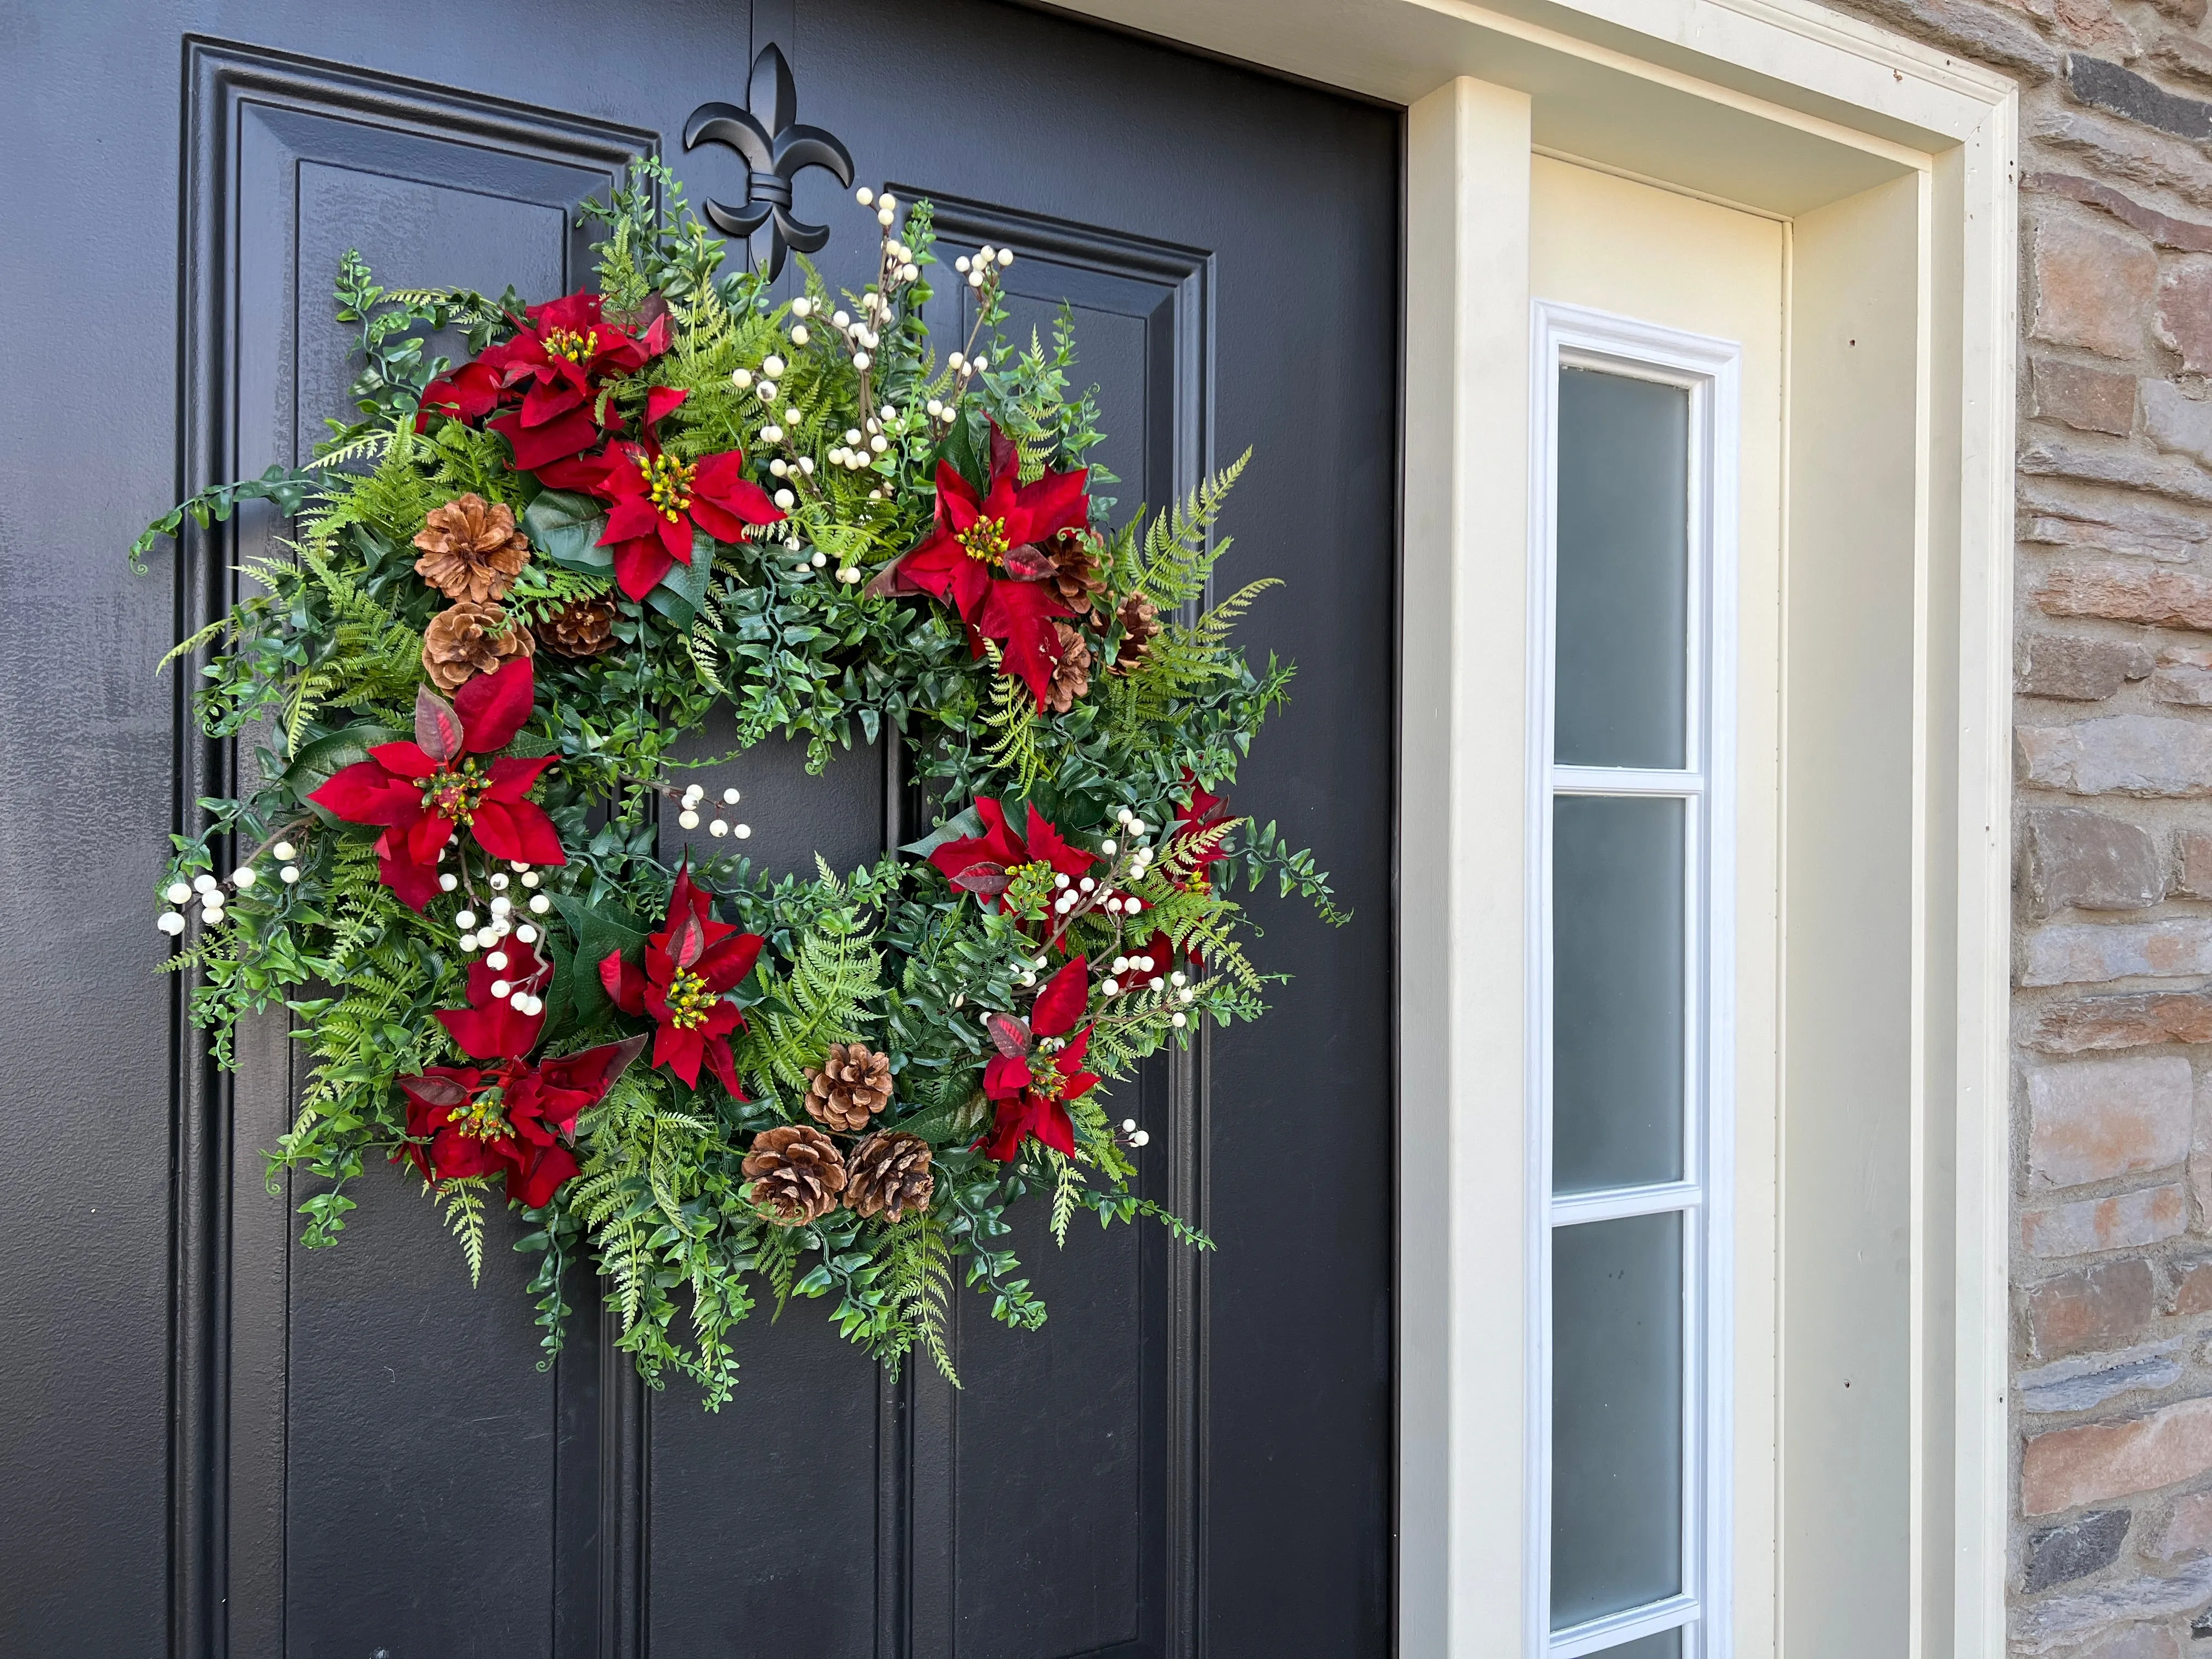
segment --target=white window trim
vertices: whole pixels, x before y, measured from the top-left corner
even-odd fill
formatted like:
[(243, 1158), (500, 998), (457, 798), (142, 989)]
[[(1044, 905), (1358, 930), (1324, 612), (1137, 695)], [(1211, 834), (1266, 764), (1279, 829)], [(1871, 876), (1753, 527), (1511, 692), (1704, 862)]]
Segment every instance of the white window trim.
[[(1528, 1310), (1527, 1651), (1530, 1659), (1571, 1659), (1644, 1635), (1700, 1622), (1696, 1659), (1727, 1659), (1731, 1652), (1735, 1064), (1735, 766), (1741, 344), (1540, 299), (1532, 303), (1528, 527), (1527, 919)], [(1550, 1630), (1550, 1244), (1555, 1227), (1674, 1210), (1685, 1214), (1685, 1525), (1680, 1595), (1554, 1633)], [(1553, 1195), (1550, 1097), (1553, 1046), (1552, 829), (1553, 802), (1561, 794), (1668, 796), (1686, 800), (1684, 1179), (1674, 1182), (1563, 1199)], [(1553, 761), (1557, 568), (1557, 395), (1561, 368), (1588, 368), (1680, 386), (1690, 396), (1688, 618), (1685, 768), (1674, 772), (1561, 764)]]

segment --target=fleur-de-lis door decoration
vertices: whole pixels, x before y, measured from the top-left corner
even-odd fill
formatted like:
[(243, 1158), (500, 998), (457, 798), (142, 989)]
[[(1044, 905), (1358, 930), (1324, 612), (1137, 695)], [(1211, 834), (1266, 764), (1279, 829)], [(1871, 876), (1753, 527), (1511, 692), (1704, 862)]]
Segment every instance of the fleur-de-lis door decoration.
[(711, 199), (703, 205), (704, 216), (726, 236), (748, 239), (750, 257), (771, 281), (781, 273), (788, 249), (813, 253), (827, 244), (829, 228), (799, 222), (792, 213), (793, 177), (806, 167), (824, 167), (848, 188), (854, 176), (852, 158), (842, 142), (824, 130), (795, 124), (796, 91), (789, 67), (780, 50), (772, 43), (763, 47), (751, 66), (748, 110), (719, 101), (702, 104), (688, 118), (683, 140), (686, 152), (702, 143), (720, 145), (738, 153), (749, 167), (747, 201), (738, 209)]

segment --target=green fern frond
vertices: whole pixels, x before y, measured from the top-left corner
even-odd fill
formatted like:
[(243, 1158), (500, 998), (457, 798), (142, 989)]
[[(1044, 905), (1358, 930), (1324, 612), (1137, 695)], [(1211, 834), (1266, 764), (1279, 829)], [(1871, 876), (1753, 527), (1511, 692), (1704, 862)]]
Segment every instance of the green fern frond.
[(1230, 541), (1210, 542), (1210, 532), (1225, 496), (1249, 460), (1252, 451), (1249, 447), (1234, 463), (1200, 482), (1184, 501), (1175, 505), (1155, 519), (1144, 538), (1144, 559), (1133, 586), (1165, 611), (1200, 598), (1214, 562), (1229, 550)]
[(483, 1194), (489, 1177), (473, 1176), (438, 1182), (430, 1190), (441, 1218), (453, 1235), (459, 1238), (469, 1267), (472, 1288), (480, 1285), (483, 1257), (485, 1208)]

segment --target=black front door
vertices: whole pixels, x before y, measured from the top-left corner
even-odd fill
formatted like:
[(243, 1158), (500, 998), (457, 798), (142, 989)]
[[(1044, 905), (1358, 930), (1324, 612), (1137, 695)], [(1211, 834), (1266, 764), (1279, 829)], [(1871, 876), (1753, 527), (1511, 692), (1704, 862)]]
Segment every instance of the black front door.
[[(1393, 1548), (1393, 731), (1399, 115), (990, 0), (525, 1), (305, 7), (274, 0), (112, 0), (101, 6), (0, 6), (15, 209), (0, 259), (10, 343), (0, 476), (0, 777), (5, 777), (0, 1209), (14, 1245), (0, 1300), (0, 1651), (27, 1656), (972, 1656), (1365, 1655), (1389, 1650)], [(343, 400), (347, 336), (328, 302), (339, 255), (358, 246), (384, 283), (564, 293), (587, 275), (572, 209), (640, 154), (667, 155), (697, 198), (744, 198), (741, 162), (725, 150), (679, 151), (686, 115), (708, 100), (742, 101), (753, 52), (774, 40), (796, 72), (801, 118), (842, 137), (867, 182), (936, 201), (944, 246), (1008, 246), (1021, 334), (1068, 301), (1104, 412), (1122, 514), (1166, 501), (1250, 444), (1257, 454), (1231, 501), (1229, 580), (1287, 578), (1248, 625), (1247, 650), (1296, 659), (1300, 677), (1237, 784), (1237, 799), (1321, 855), (1355, 921), (1331, 932), (1299, 903), (1255, 902), (1261, 965), (1289, 972), (1267, 1022), (1224, 1033), (1113, 1103), (1154, 1127), (1143, 1182), (1220, 1241), (1196, 1261), (1152, 1231), (1083, 1231), (1057, 1251), (1035, 1213), (1015, 1240), (1051, 1322), (1012, 1334), (962, 1293), (956, 1392), (923, 1364), (889, 1382), (807, 1303), (744, 1328), (737, 1399), (710, 1417), (684, 1382), (647, 1395), (603, 1335), (593, 1285), (574, 1283), (572, 1343), (543, 1371), (520, 1258), (495, 1248), (478, 1291), (411, 1182), (368, 1179), (339, 1249), (301, 1250), (293, 1190), (264, 1192), (258, 1153), (284, 1129), (295, 1094), (284, 1031), (264, 1026), (219, 1077), (184, 1022), (150, 918), (166, 836), (235, 757), (202, 751), (156, 659), (283, 526), (253, 514), (130, 577), (120, 549), (179, 489), (301, 458)], [(769, 865), (853, 864), (902, 831), (884, 757), (856, 752), (810, 780), (798, 754), (757, 750), (732, 772)], [(834, 227), (823, 264), (853, 282), (874, 244), (866, 213), (818, 173), (799, 181), (799, 216)]]

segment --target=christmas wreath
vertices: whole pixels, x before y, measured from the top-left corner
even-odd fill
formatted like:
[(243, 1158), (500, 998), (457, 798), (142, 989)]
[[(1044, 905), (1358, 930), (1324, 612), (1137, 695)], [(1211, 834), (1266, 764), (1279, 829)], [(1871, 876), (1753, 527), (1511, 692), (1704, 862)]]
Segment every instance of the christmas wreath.
[[(301, 1207), (307, 1247), (336, 1243), (371, 1153), (412, 1167), (479, 1273), (495, 1196), (522, 1213), (545, 1349), (561, 1344), (567, 1268), (594, 1263), (643, 1376), (685, 1372), (719, 1405), (735, 1380), (732, 1330), (758, 1297), (834, 1297), (840, 1330), (894, 1367), (919, 1343), (951, 1374), (944, 1328), (956, 1260), (1010, 1325), (1044, 1320), (1007, 1244), (1009, 1206), (1038, 1194), (1062, 1243), (1073, 1216), (1156, 1217), (1192, 1247), (1207, 1240), (1131, 1189), (1145, 1128), (1112, 1115), (1103, 1086), (1201, 1026), (1259, 1016), (1265, 980), (1238, 946), (1236, 892), (1272, 880), (1341, 921), (1312, 857), (1229, 811), (1223, 794), (1291, 670), (1249, 667), (1227, 635), (1266, 580), (1200, 609), (1225, 541), (1210, 531), (1241, 459), (1161, 514), (1112, 526), (1093, 394), (1071, 391), (1072, 329), (1011, 349), (1001, 338), (1003, 249), (957, 258), (975, 319), (961, 348), (937, 356), (921, 316), (936, 265), (929, 206), (858, 192), (883, 228), (875, 282), (835, 299), (811, 265), (787, 304), (692, 219), (666, 170), (648, 161), (586, 215), (600, 228), (597, 289), (535, 304), (457, 290), (386, 290), (349, 254), (337, 280), (338, 317), (360, 329), (357, 420), (337, 422), (312, 465), (204, 491), (149, 528), (133, 553), (264, 498), (292, 519), (295, 538), (243, 568), (248, 593), (170, 655), (198, 659), (201, 725), (258, 757), (175, 844), (160, 915), (222, 1065), (240, 1018), (281, 1005), (312, 1062), (296, 1119), (268, 1164), (319, 1178)], [(738, 853), (740, 799), (691, 749), (714, 710), (734, 711), (737, 748), (804, 734), (811, 772), (852, 744), (896, 733), (932, 832), (865, 869), (769, 879)], [(665, 815), (688, 836), (674, 869), (657, 858)], [(456, 330), (473, 356), (456, 368), (431, 348)]]

